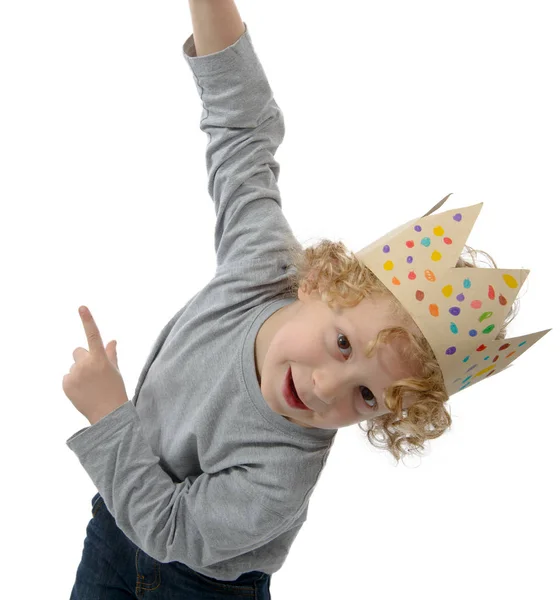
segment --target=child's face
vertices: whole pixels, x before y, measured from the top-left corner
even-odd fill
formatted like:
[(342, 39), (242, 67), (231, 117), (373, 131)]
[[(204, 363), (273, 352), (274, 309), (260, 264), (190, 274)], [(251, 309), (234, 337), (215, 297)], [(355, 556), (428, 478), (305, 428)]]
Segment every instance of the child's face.
[[(372, 300), (368, 299), (351, 308), (332, 309), (315, 294), (307, 295), (300, 290), (296, 301), (273, 314), (258, 331), (255, 347), (255, 361), (262, 394), (273, 411), (302, 426), (324, 429), (338, 429), (390, 412), (384, 403), (384, 390), (399, 378), (415, 375), (410, 365), (404, 365), (393, 347), (381, 345), (371, 358), (366, 357), (364, 350), (370, 340), (374, 340), (380, 329), (404, 324), (390, 314), (389, 298), (385, 296)], [(299, 397), (310, 410), (302, 410), (289, 405), (282, 391), (289, 368)], [(409, 408), (411, 401), (406, 396), (402, 407)], [(414, 324), (411, 330), (420, 333)]]

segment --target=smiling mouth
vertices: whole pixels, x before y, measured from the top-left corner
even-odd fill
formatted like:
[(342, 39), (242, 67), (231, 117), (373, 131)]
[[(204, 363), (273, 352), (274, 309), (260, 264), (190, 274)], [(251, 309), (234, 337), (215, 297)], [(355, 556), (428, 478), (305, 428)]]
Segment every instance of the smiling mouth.
[(311, 410), (299, 397), (296, 390), (291, 369), (291, 366), (288, 371), (285, 383), (285, 389), (284, 393), (289, 395), (291, 398), (290, 402), (293, 404), (294, 403), (297, 408), (308, 410)]
[(296, 390), (291, 371), (290, 372), (290, 388), (293, 393), (295, 398), (301, 403), (303, 404), (303, 403), (299, 397)]

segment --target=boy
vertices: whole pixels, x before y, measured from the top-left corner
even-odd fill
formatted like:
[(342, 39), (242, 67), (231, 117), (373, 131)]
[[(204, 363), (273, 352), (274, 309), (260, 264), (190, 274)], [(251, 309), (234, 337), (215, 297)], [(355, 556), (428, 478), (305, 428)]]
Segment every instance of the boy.
[[(184, 43), (184, 55), (191, 69), (203, 104), (201, 129), (208, 134), (207, 161), (210, 194), (216, 209), (215, 247), (218, 261), (215, 277), (170, 320), (158, 337), (138, 381), (134, 397), (67, 441), (100, 492), (92, 499), (93, 509), (72, 598), (129, 594), (179, 592), (192, 599), (251, 595), (270, 599), (270, 576), (280, 569), (307, 515), (308, 505), (339, 428), (366, 420), (397, 424), (420, 440), (436, 436), (426, 433), (428, 420), (435, 414), (442, 432), (448, 424), (442, 402), (434, 397), (435, 389), (445, 398), (445, 384), (436, 359), (414, 319), (386, 292), (392, 280), (381, 283), (365, 265), (375, 265), (374, 252), (363, 252), (363, 266), (336, 244), (326, 243), (304, 254), (282, 213), (278, 185), (279, 166), (273, 157), (284, 136), (283, 118), (233, 0), (190, 0), (194, 34)], [(394, 343), (377, 347), (371, 356), (368, 344), (389, 327)], [(403, 394), (406, 385), (413, 387), (417, 396)], [(509, 309), (513, 296), (502, 307)]]

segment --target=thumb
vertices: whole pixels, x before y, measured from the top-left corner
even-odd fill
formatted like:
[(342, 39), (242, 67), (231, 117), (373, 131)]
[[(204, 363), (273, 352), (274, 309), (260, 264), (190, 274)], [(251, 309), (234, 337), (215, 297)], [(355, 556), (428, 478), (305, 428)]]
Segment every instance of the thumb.
[(112, 340), (106, 347), (106, 351), (109, 359), (118, 369), (118, 364), (116, 348), (117, 342), (116, 340)]

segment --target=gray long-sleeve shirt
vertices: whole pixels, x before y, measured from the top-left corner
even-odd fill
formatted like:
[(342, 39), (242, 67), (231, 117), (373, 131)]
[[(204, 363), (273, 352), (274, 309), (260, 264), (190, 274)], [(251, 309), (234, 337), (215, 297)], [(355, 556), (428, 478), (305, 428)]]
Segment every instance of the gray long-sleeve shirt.
[(254, 345), (258, 329), (271, 314), (296, 299), (288, 295), (289, 247), (298, 244), (283, 214), (278, 186), (279, 166), (273, 156), (284, 138), (284, 121), (246, 28), (244, 35), (228, 49), (197, 58), (192, 34), (183, 45), (184, 56), (192, 71), (203, 106), (200, 128), (208, 135), (206, 161), (209, 178), (208, 189), (216, 211), (215, 243), (217, 266), (214, 279), (173, 316), (157, 338), (139, 378), (134, 398), (91, 426), (80, 430), (66, 441), (91, 478), (120, 529), (135, 544), (160, 563), (178, 561), (207, 576), (222, 580), (234, 580), (247, 571), (260, 571), (271, 574), (280, 569), (307, 515), (308, 504), (333, 443), (337, 430), (305, 428), (272, 411), (261, 394), (255, 367)]

